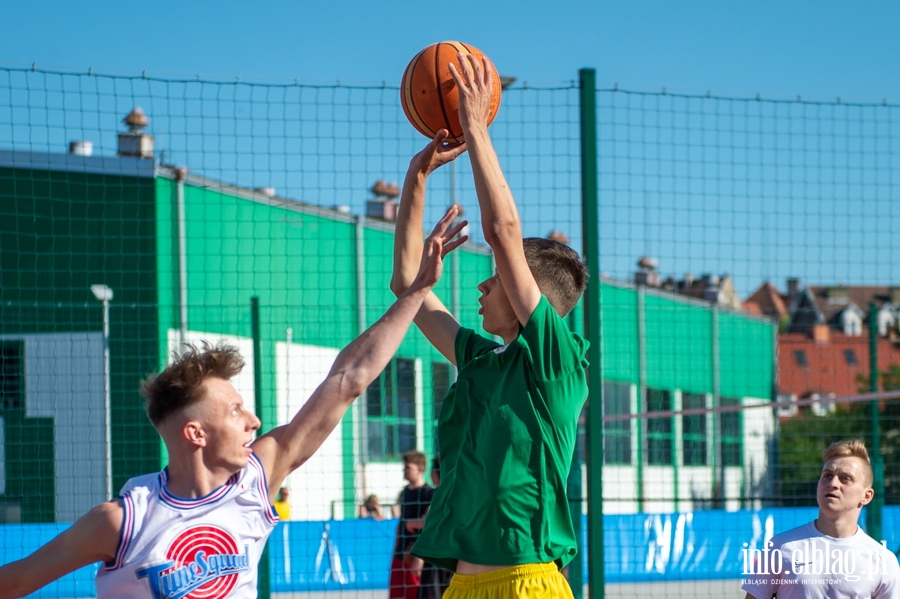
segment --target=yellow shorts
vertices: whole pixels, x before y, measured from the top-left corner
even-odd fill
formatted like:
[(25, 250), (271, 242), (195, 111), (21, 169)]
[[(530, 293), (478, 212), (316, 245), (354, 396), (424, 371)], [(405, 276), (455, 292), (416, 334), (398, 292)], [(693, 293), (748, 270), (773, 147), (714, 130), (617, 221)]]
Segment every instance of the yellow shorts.
[(443, 599), (553, 599), (562, 598), (573, 599), (573, 595), (567, 582), (554, 562), (544, 564), (530, 564), (511, 567), (475, 575), (454, 574), (449, 587), (443, 595)]

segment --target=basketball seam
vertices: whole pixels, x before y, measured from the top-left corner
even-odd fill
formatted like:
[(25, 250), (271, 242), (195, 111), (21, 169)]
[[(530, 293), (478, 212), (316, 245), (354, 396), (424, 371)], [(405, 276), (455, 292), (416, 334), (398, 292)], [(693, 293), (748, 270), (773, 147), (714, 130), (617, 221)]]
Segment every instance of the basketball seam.
[[(424, 122), (419, 114), (418, 109), (414, 101), (411, 87), (413, 78), (412, 75), (415, 71), (415, 69), (425, 50), (415, 56), (413, 60), (407, 68), (405, 75), (404, 88), (405, 105), (409, 114), (415, 122), (418, 127), (420, 132), (433, 138), (436, 133), (431, 130)], [(429, 136), (427, 132), (431, 132)]]
[[(443, 44), (449, 44), (459, 51), (459, 47), (453, 42), (442, 42), (437, 45), (434, 58), (435, 64), (434, 70), (436, 79), (435, 83), (438, 90), (438, 99), (444, 123), (448, 126), (449, 137), (456, 142), (458, 136), (449, 131), (449, 119), (444, 101), (444, 95), (440, 87), (440, 72), (439, 68), (440, 64), (440, 46)], [(460, 132), (460, 137), (463, 135)]]

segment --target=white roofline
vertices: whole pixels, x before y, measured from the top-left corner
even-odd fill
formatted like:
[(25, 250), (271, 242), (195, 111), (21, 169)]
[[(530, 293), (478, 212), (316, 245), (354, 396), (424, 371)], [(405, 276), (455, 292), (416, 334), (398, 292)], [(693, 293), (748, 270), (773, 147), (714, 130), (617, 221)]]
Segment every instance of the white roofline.
[(155, 160), (133, 157), (107, 156), (83, 156), (64, 153), (56, 153), (0, 150), (0, 167), (67, 172), (71, 172), (151, 178), (157, 176), (157, 165)]

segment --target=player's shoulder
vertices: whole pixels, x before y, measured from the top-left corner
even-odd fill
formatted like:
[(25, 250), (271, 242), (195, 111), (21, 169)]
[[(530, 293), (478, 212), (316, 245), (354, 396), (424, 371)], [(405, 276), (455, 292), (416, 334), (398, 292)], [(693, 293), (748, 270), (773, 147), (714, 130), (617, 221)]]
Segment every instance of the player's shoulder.
[(147, 474), (135, 477), (128, 480), (121, 489), (120, 495), (142, 495), (152, 493), (159, 489), (160, 483), (160, 478), (161, 474), (158, 471), (157, 473)]
[(556, 311), (551, 304), (549, 300), (545, 295), (541, 294), (538, 302), (533, 311), (529, 320), (529, 325), (533, 322), (538, 323), (542, 321), (560, 322), (564, 322), (564, 320)]
[(893, 570), (900, 568), (896, 554), (886, 547), (884, 543), (880, 542), (861, 529), (860, 529), (855, 537), (855, 541), (866, 548), (874, 555), (880, 555)]
[(527, 324), (522, 328), (522, 334), (526, 337), (537, 336), (546, 338), (550, 336), (580, 344), (585, 343), (580, 335), (571, 330), (566, 318), (559, 314), (546, 296), (542, 295)]
[(118, 498), (101, 503), (95, 506), (84, 515), (81, 519), (85, 529), (91, 531), (100, 538), (104, 538), (110, 534), (114, 534), (118, 535), (121, 529), (124, 515), (124, 509), (122, 500)]
[(795, 528), (785, 531), (773, 536), (770, 541), (770, 547), (774, 548), (778, 548), (790, 543), (810, 539), (819, 536), (823, 536), (814, 526), (813, 522), (809, 522)]

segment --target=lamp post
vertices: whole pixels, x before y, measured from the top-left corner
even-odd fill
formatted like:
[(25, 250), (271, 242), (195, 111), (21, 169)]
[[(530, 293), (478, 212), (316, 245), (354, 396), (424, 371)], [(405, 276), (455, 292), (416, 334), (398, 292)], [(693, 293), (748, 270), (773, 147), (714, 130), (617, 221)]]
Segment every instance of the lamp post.
[(112, 498), (111, 430), (111, 395), (110, 372), (109, 335), (110, 334), (109, 303), (113, 298), (113, 289), (103, 284), (91, 285), (90, 289), (96, 299), (102, 302), (103, 308), (103, 343), (104, 365), (104, 418), (105, 440), (106, 488), (106, 500)]

